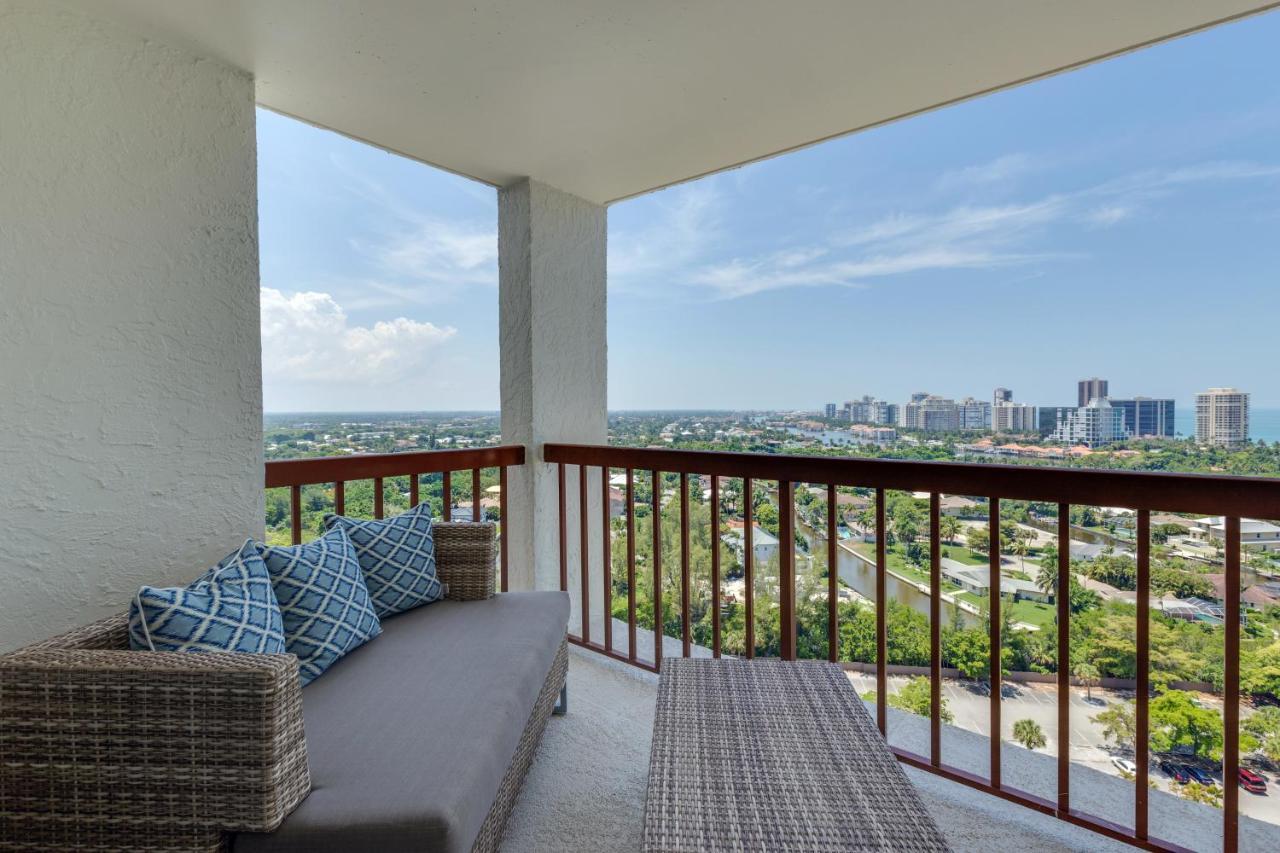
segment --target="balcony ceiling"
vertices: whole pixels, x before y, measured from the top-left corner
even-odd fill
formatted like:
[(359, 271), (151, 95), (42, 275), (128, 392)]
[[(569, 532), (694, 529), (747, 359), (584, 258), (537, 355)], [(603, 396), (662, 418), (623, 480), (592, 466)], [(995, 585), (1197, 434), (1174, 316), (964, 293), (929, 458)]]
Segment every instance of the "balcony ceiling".
[(270, 108), (497, 186), (528, 176), (596, 202), (613, 201), (1024, 81), (1277, 5), (1249, 0), (913, 0), (702, 0), (690, 2), (475, 0), (471, 2), (250, 0), (70, 0), (93, 15), (114, 17), (135, 30), (221, 59), (256, 75), (258, 101)]

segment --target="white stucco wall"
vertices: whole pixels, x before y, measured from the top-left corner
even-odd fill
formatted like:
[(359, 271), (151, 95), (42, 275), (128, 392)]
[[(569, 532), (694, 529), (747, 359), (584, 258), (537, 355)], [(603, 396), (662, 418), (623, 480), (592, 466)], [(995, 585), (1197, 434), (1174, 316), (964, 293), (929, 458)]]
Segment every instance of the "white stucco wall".
[(241, 72), (42, 2), (0, 1), (0, 520), (0, 652), (122, 609), (140, 584), (186, 581), (263, 528), (260, 352), (253, 80)]
[[(502, 439), (526, 445), (527, 465), (512, 470), (509, 483), (509, 532), (511, 588), (556, 589), (559, 584), (558, 487), (556, 467), (542, 462), (542, 445), (547, 442), (607, 443), (606, 344), (606, 208), (533, 181), (522, 181), (499, 192), (499, 240)], [(598, 468), (588, 471), (592, 608), (597, 610), (601, 599), (600, 481)], [(578, 469), (567, 469), (569, 587), (575, 595), (573, 625), (579, 624), (576, 595), (579, 585)]]

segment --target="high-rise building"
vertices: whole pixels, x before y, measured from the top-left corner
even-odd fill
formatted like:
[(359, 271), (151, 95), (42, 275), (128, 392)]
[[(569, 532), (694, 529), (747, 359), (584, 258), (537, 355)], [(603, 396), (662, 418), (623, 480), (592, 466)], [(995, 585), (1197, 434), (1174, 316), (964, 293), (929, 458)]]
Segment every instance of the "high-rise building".
[(994, 390), (993, 397), (993, 406), (998, 406), (1002, 403), (1013, 401), (1013, 393), (1011, 389), (1002, 387), (998, 387)]
[(1017, 403), (1010, 401), (999, 401), (992, 407), (992, 429), (997, 432), (1010, 433), (1027, 433), (1036, 432), (1039, 426), (1037, 418), (1037, 408), (1023, 403)]
[(967, 397), (958, 402), (959, 412), (958, 416), (960, 429), (968, 431), (977, 430), (986, 430), (991, 428), (992, 420), (992, 405), (984, 401), (979, 401), (971, 397)]
[(1085, 407), (1094, 399), (1106, 398), (1108, 394), (1108, 380), (1093, 377), (1078, 382), (1078, 407)]
[(1121, 410), (1113, 407), (1105, 397), (1095, 397), (1085, 406), (1064, 410), (1060, 415), (1057, 426), (1051, 436), (1051, 440), (1071, 445), (1082, 444), (1088, 447), (1097, 447), (1125, 439), (1127, 435)]
[(913, 401), (900, 406), (899, 424), (907, 429), (936, 432), (955, 432), (961, 429), (960, 406), (953, 400), (927, 394), (913, 394)]
[(1153, 437), (1172, 438), (1175, 434), (1175, 401), (1171, 399), (1160, 399), (1140, 397), (1129, 399), (1108, 399), (1112, 406), (1122, 411), (1126, 430), (1133, 437)]
[(1211, 388), (1196, 395), (1196, 439), (1197, 443), (1236, 447), (1247, 442), (1249, 429), (1249, 394), (1234, 388)]
[(824, 409), (824, 414), (827, 419), (835, 419), (837, 412), (837, 404), (833, 402), (831, 403), (826, 403)]
[(1055, 431), (1060, 421), (1065, 418), (1067, 413), (1074, 411), (1075, 407), (1059, 407), (1039, 407), (1037, 416), (1038, 430), (1042, 436), (1047, 437)]
[(931, 396), (928, 392), (913, 392), (911, 396), (911, 403), (918, 403)]
[(846, 412), (845, 418), (855, 423), (882, 425), (892, 425), (896, 422), (895, 418), (897, 406), (890, 404), (865, 394), (860, 400), (849, 401), (845, 403)]

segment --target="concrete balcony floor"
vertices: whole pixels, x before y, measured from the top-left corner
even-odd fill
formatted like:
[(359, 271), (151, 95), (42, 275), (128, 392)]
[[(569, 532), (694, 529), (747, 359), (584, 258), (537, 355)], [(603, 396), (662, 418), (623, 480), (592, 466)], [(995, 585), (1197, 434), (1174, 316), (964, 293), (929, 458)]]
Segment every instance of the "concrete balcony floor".
[[(569, 714), (550, 720), (539, 752), (509, 822), (502, 848), (506, 851), (639, 851), (657, 677), (582, 649), (571, 647), (569, 674)], [(1119, 851), (1133, 848), (928, 773), (907, 768), (907, 774), (955, 851)], [(1221, 811), (1153, 790), (1151, 800), (1151, 827), (1161, 836), (1196, 850), (1221, 850)], [(1085, 768), (1072, 768), (1073, 801), (1091, 813), (1131, 826), (1132, 783)], [(1008, 783), (1050, 797), (1055, 778), (1053, 758), (1006, 744), (1003, 767)], [(987, 739), (948, 726), (944, 731), (944, 753), (950, 763), (980, 773), (986, 773)], [(927, 751), (927, 720), (891, 710), (890, 731), (893, 743), (923, 754)], [(1280, 849), (1280, 828), (1242, 817), (1241, 849)]]

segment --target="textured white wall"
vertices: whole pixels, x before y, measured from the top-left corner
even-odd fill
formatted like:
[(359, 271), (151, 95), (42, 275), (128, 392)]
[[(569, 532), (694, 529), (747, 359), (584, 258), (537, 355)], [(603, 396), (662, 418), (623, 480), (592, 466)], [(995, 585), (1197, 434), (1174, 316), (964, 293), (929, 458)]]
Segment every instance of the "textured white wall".
[[(541, 462), (543, 442), (607, 443), (606, 378), (606, 208), (527, 179), (499, 191), (500, 336), (501, 348), (502, 433), (504, 441), (527, 446), (527, 465), (512, 471), (509, 483), (511, 588), (555, 589), (559, 586), (558, 484), (555, 466)], [(601, 598), (600, 495), (599, 470), (589, 472), (590, 547), (593, 609), (598, 609)], [(577, 593), (579, 575), (578, 469), (568, 469), (569, 589)], [(575, 595), (574, 625), (579, 617)]]
[(40, 2), (0, 0), (0, 520), (0, 652), (123, 609), (139, 584), (186, 581), (262, 528), (261, 391), (253, 80), (239, 71)]

